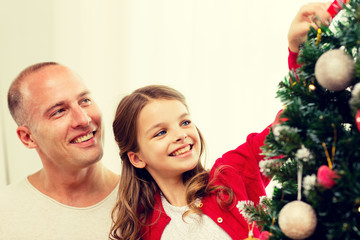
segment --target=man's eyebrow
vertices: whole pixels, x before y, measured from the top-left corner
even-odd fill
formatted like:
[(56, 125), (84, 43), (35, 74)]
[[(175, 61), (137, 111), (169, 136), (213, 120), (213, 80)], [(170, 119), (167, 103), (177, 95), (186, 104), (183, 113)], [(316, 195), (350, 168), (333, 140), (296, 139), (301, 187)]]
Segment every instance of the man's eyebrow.
[(60, 106), (62, 106), (66, 103), (63, 101), (56, 103), (48, 108), (45, 112), (45, 115), (49, 114), (52, 110)]
[[(56, 103), (48, 108), (47, 109), (45, 112), (45, 115), (52, 111), (54, 109), (60, 106), (63, 106), (65, 103), (65, 101), (61, 101), (57, 103)], [(86, 90), (82, 92), (78, 95), (78, 98), (84, 97), (85, 96), (91, 93), (90, 92), (89, 90), (88, 90)]]

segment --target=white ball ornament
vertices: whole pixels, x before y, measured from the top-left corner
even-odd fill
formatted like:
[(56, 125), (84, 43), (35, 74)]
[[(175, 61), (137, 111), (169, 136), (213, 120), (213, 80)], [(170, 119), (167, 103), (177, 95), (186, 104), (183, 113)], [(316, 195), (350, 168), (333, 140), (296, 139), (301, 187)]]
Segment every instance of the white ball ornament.
[(281, 210), (279, 214), (279, 226), (283, 233), (288, 237), (292, 239), (298, 240), (307, 238), (312, 235), (315, 229), (317, 224), (317, 220), (315, 212), (312, 207), (308, 204), (301, 201), (297, 200), (289, 203), (284, 206)]
[(354, 75), (355, 63), (351, 56), (347, 54), (344, 50), (340, 49), (336, 49), (334, 50), (330, 50), (322, 54), (317, 61), (315, 65), (315, 76), (319, 84), (324, 88), (333, 91), (340, 91), (344, 90), (351, 85), (352, 80)]

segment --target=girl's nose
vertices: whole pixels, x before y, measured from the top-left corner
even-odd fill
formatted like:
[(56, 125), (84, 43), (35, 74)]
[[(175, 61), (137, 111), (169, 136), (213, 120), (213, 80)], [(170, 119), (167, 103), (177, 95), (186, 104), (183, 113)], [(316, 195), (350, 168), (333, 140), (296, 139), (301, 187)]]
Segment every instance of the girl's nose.
[(181, 141), (185, 140), (187, 138), (187, 134), (185, 133), (182, 134), (178, 137), (176, 141), (178, 142)]

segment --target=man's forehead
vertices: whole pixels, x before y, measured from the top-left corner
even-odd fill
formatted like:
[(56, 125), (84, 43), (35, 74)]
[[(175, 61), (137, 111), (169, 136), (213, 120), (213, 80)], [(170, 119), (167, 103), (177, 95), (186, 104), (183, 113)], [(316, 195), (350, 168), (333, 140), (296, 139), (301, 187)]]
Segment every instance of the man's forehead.
[(65, 67), (61, 66), (49, 66), (45, 68), (28, 76), (28, 79), (24, 82), (23, 89), (24, 100), (29, 101), (39, 106), (49, 105), (56, 104), (59, 102), (70, 101), (82, 96), (89, 94), (89, 91), (79, 76), (70, 70)]
[(32, 73), (25, 77), (23, 86), (25, 91), (27, 90), (30, 94), (32, 89), (35, 93), (38, 91), (48, 91), (55, 90), (63, 88), (61, 87), (68, 88), (69, 91), (74, 88), (80, 88), (87, 89), (79, 75), (78, 75), (71, 70), (66, 67), (59, 65), (50, 65), (52, 66), (47, 66), (33, 73)]

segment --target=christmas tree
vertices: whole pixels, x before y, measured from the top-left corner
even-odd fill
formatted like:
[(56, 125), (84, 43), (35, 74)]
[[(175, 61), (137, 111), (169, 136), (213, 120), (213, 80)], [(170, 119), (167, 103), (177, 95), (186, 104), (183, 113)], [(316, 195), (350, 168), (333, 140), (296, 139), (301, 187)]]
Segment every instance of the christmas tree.
[(266, 160), (259, 163), (263, 174), (275, 179), (278, 183), (271, 198), (263, 198), (258, 205), (246, 203), (241, 211), (250, 224), (254, 221), (266, 234), (268, 239), (360, 239), (360, 58), (360, 0), (351, 0), (347, 4), (343, 4), (339, 1), (333, 2), (339, 5), (342, 9), (333, 20), (329, 26), (321, 25), (318, 30), (310, 29), (307, 40), (301, 48), (297, 62), (302, 66), (296, 70), (291, 71), (279, 85), (277, 95), (283, 104), (284, 108), (275, 124), (274, 123), (262, 149)]

